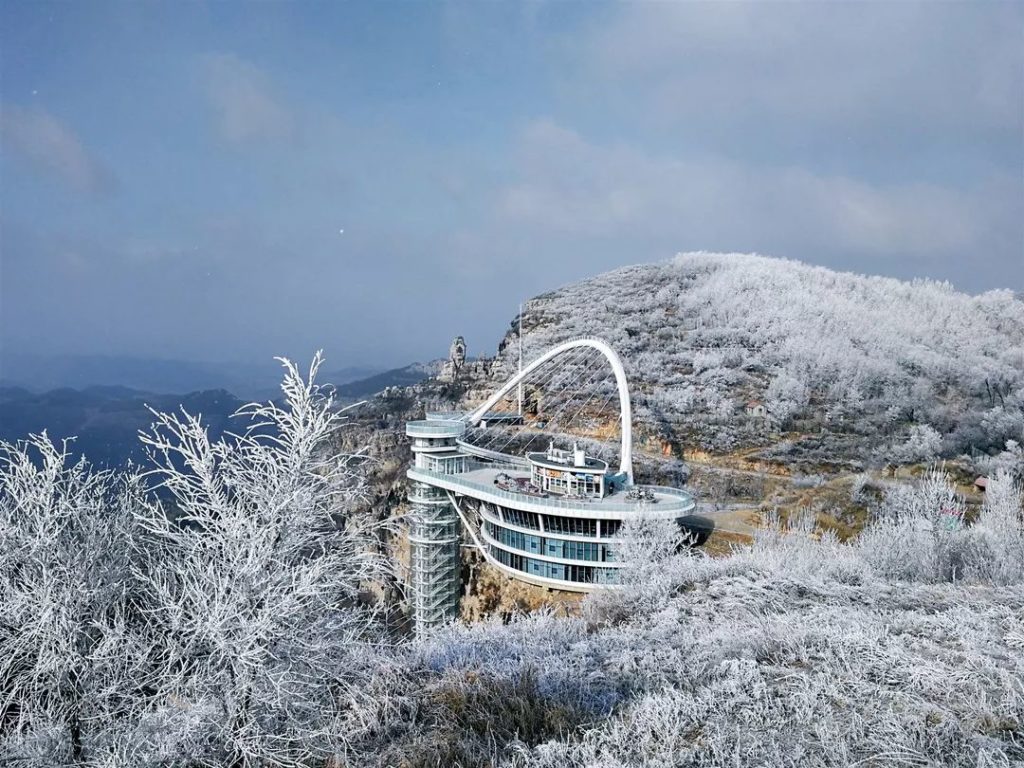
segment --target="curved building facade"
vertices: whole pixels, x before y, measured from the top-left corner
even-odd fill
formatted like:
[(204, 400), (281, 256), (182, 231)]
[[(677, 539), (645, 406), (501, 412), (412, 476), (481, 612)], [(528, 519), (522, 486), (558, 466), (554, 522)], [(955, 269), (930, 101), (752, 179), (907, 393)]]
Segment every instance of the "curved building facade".
[[(407, 424), (416, 459), (408, 474), (413, 490), (409, 496), (414, 505), (414, 520), (427, 519), (430, 513), (443, 508), (442, 520), (462, 522), (487, 561), (510, 576), (537, 585), (572, 591), (586, 591), (619, 585), (623, 564), (615, 552), (623, 522), (635, 518), (679, 520), (691, 514), (695, 505), (691, 495), (676, 489), (645, 486), (626, 486), (622, 476), (609, 476), (607, 463), (582, 454), (578, 449), (527, 454), (525, 465), (482, 460), (462, 451), (453, 434), (464, 427), (461, 422), (429, 420)], [(434, 509), (427, 506), (426, 498), (436, 501)], [(424, 562), (434, 562), (426, 555), (421, 555)], [(438, 542), (445, 537), (438, 531)]]

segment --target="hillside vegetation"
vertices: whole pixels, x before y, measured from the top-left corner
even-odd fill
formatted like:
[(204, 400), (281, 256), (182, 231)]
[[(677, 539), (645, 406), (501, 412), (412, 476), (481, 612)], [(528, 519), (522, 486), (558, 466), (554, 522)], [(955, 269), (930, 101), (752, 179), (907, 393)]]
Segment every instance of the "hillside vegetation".
[[(792, 261), (741, 254), (686, 253), (664, 263), (623, 268), (536, 297), (527, 304), (524, 317), (524, 347), (527, 360), (560, 341), (582, 335), (604, 337), (626, 362), (634, 394), (637, 427), (668, 441), (719, 452), (774, 442), (772, 435), (790, 432), (794, 442), (781, 446), (781, 458), (844, 459), (870, 463), (925, 461), (970, 451), (997, 451), (1024, 434), (1024, 303), (1008, 289), (974, 296), (957, 292), (948, 284), (925, 280), (906, 281), (836, 272)], [(752, 398), (763, 402), (769, 412), (764, 420), (747, 417), (743, 408)], [(515, 322), (501, 349), (514, 351)], [(506, 374), (509, 365), (495, 365), (495, 379)]]

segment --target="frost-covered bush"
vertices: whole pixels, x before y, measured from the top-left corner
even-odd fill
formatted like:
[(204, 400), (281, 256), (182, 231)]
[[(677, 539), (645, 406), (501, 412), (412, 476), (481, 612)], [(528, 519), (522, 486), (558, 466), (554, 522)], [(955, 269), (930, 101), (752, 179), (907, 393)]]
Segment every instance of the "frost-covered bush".
[(220, 737), (208, 759), (241, 760), (249, 764), (298, 762), (317, 752), (328, 755), (335, 740), (336, 691), (350, 657), (362, 644), (379, 636), (375, 613), (360, 604), (362, 587), (382, 574), (382, 562), (368, 551), (372, 533), (368, 520), (346, 514), (346, 505), (359, 490), (360, 478), (351, 458), (325, 452), (329, 437), (344, 418), (313, 381), (321, 361), (317, 356), (306, 379), (287, 361), (283, 406), (253, 404), (241, 413), (253, 424), (243, 435), (211, 444), (198, 417), (157, 414), (152, 434), (143, 435), (159, 484), (169, 495), (179, 515), (172, 521), (162, 505), (146, 505), (137, 517), (144, 532), (151, 629), (168, 641), (154, 698), (177, 707), (213, 704), (213, 723)]
[(792, 484), (794, 488), (814, 488), (820, 486), (826, 480), (821, 474), (810, 474), (808, 475), (794, 475), (792, 478)]
[(1024, 480), (1024, 447), (1018, 440), (1007, 440), (1004, 449), (994, 456), (983, 458), (979, 463), (980, 469), (987, 474), (994, 475), (1000, 472), (1005, 472), (1020, 480)]
[(382, 572), (383, 562), (372, 553), (371, 526), (346, 510), (361, 481), (350, 458), (329, 453), (327, 440), (344, 418), (314, 382), (319, 355), (305, 378), (287, 361), (283, 405), (252, 405), (240, 413), (248, 427), (240, 434), (211, 442), (199, 416), (154, 413), (156, 425), (143, 439), (153, 462), (148, 478), (96, 472), (83, 462), (67, 467), (66, 454), (41, 435), (21, 445), (0, 446), (0, 762), (33, 765), (306, 765), (333, 756), (348, 739), (348, 719), (361, 714), (345, 691), (369, 676), (359, 657), (382, 641), (383, 624), (362, 590)]
[(860, 536), (859, 545), (866, 561), (887, 578), (924, 582), (939, 581), (966, 581), (1001, 584), (1015, 583), (1024, 580), (1024, 531), (1021, 520), (1021, 489), (1006, 472), (991, 479), (990, 487), (977, 520), (972, 525), (966, 522), (964, 504), (946, 476), (938, 470), (932, 470), (917, 484), (892, 486), (878, 510), (878, 519)]
[(890, 454), (893, 460), (898, 463), (914, 463), (932, 461), (939, 455), (942, 444), (942, 437), (934, 428), (926, 424), (919, 425), (915, 424), (910, 429), (905, 439), (902, 443), (894, 445), (890, 450)]
[(138, 560), (133, 550), (134, 515), (143, 503), (141, 482), (137, 474), (118, 478), (108, 472), (96, 472), (83, 460), (70, 465), (67, 445), (56, 446), (44, 433), (17, 445), (0, 443), (0, 761), (42, 767), (76, 762), (103, 743), (106, 724), (138, 711), (152, 676), (151, 664), (157, 653), (140, 612), (144, 587), (136, 576)]

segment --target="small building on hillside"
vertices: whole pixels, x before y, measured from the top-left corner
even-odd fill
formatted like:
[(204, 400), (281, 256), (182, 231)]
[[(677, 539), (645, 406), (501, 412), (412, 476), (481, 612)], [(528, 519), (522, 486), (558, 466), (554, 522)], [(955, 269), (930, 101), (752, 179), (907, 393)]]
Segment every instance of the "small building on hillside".
[(988, 478), (984, 476), (979, 476), (974, 482), (974, 487), (977, 491), (982, 492), (986, 492), (988, 483)]
[(764, 403), (757, 399), (753, 399), (746, 402), (744, 409), (745, 414), (750, 417), (760, 419), (766, 418), (768, 414), (768, 410)]

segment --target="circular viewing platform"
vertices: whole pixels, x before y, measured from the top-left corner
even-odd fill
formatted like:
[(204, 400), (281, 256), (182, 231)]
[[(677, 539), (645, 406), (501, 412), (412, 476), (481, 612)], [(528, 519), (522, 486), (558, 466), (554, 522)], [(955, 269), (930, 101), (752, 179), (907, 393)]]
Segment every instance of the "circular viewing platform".
[(459, 437), (465, 432), (466, 426), (465, 422), (457, 420), (423, 420), (406, 422), (406, 434), (410, 437), (433, 438)]
[(632, 499), (627, 492), (620, 492), (600, 498), (568, 498), (561, 495), (523, 491), (506, 484), (502, 485), (500, 475), (521, 480), (525, 489), (530, 475), (511, 468), (477, 465), (465, 472), (450, 474), (412, 467), (406, 472), (409, 479), (437, 487), (470, 498), (534, 513), (556, 513), (561, 515), (599, 519), (621, 519), (641, 515), (650, 519), (674, 518), (693, 513), (696, 505), (692, 495), (679, 489), (654, 486), (640, 486), (648, 495), (643, 499)]

